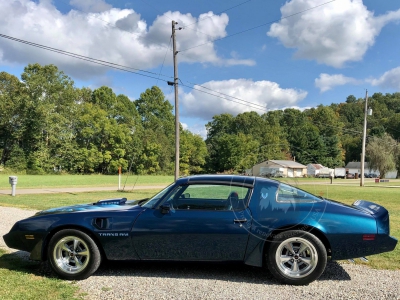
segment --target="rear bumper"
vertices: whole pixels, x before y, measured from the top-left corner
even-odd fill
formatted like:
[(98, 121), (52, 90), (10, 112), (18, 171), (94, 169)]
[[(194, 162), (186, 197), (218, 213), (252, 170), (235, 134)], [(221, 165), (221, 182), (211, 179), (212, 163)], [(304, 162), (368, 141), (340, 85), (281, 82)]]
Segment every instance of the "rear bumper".
[[(360, 236), (355, 239), (343, 241), (342, 245), (332, 252), (332, 259), (336, 260), (347, 259), (362, 257), (381, 253), (385, 252), (389, 252), (394, 250), (396, 246), (398, 241), (396, 238), (386, 235), (376, 235), (375, 240), (369, 241), (364, 241)], [(355, 241), (359, 239), (359, 242)]]

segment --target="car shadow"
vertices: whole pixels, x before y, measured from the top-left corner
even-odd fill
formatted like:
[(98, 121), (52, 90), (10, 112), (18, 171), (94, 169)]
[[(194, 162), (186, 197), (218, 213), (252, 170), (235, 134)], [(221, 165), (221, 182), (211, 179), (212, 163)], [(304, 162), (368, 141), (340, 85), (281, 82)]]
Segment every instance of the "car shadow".
[[(263, 268), (253, 267), (237, 263), (220, 263), (198, 262), (166, 262), (154, 261), (150, 262), (118, 261), (104, 261), (93, 276), (123, 276), (158, 277), (165, 277), (177, 279), (185, 279), (189, 278), (196, 279), (209, 279), (234, 282), (270, 285), (278, 284), (278, 281), (274, 279), (271, 273)], [(4, 254), (0, 257), (0, 268), (16, 271), (21, 271), (33, 274), (52, 278), (57, 277), (50, 267), (48, 262), (38, 262), (29, 260), (29, 253), (21, 251)], [(317, 281), (327, 280), (340, 281), (351, 280), (350, 276), (340, 264), (336, 262), (329, 261), (325, 270)]]
[[(94, 275), (97, 276), (129, 276), (152, 277), (165, 277), (179, 279), (185, 279), (189, 278), (196, 279), (210, 279), (235, 282), (258, 284), (276, 284), (278, 283), (269, 271), (263, 268), (249, 266), (238, 263), (220, 263), (198, 262), (135, 262), (105, 261)], [(348, 281), (352, 279), (346, 271), (339, 263), (330, 261), (325, 270), (318, 280)]]

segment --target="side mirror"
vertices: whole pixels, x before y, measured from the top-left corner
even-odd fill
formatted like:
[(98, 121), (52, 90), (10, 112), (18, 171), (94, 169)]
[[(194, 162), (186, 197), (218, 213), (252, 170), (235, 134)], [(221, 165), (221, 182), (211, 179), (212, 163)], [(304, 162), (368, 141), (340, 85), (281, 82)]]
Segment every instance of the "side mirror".
[(164, 204), (166, 205), (161, 205), (160, 210), (161, 208), (161, 213), (164, 214), (165, 214), (169, 213), (171, 208), (169, 204)]

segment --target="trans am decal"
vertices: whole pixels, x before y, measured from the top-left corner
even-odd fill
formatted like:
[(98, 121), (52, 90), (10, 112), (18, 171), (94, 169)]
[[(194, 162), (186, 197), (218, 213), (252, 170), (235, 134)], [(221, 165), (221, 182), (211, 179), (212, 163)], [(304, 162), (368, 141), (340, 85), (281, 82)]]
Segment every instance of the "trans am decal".
[(129, 233), (123, 232), (109, 232), (105, 233), (99, 233), (99, 236), (102, 237), (128, 237), (129, 235)]

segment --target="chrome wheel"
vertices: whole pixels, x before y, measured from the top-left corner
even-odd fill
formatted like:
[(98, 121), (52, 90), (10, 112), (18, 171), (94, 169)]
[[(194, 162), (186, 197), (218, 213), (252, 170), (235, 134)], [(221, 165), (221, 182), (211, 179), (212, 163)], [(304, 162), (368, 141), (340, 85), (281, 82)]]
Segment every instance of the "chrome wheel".
[(312, 273), (317, 266), (318, 262), (318, 253), (316, 249), (313, 244), (309, 241), (303, 238), (297, 237), (293, 237), (285, 240), (280, 243), (275, 254), (275, 258), (276, 264), (280, 271), (288, 277), (293, 279), (298, 278), (302, 278)]
[(67, 236), (62, 238), (58, 241), (54, 247), (53, 254), (53, 260), (58, 268), (62, 271), (69, 274), (76, 274), (84, 270), (87, 266), (90, 260), (90, 253), (89, 248), (86, 242), (82, 239), (78, 237), (74, 236)]

